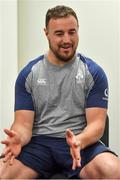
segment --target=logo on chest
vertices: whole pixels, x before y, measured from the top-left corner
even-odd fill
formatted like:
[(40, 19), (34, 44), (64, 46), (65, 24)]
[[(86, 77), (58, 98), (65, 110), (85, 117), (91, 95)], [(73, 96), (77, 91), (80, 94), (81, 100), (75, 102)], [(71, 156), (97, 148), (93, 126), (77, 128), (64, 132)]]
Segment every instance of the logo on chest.
[(43, 78), (37, 80), (37, 84), (44, 86), (47, 85), (47, 80)]
[(82, 82), (84, 77), (82, 73), (80, 72), (78, 72), (75, 78), (76, 78), (76, 82), (79, 84)]

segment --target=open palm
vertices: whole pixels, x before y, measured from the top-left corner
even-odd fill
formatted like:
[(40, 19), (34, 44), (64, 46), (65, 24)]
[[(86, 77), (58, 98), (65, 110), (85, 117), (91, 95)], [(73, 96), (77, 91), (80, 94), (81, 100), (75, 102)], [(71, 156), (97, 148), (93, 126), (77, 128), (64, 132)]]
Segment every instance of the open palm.
[(73, 170), (77, 168), (78, 166), (79, 168), (81, 164), (80, 149), (80, 148), (78, 140), (77, 141), (76, 137), (73, 132), (69, 129), (67, 129), (66, 132), (66, 140), (68, 144), (70, 147), (70, 152), (73, 159), (73, 163), (72, 168)]
[(3, 160), (5, 162), (7, 162), (9, 159), (10, 164), (12, 165), (14, 160), (16, 156), (18, 156), (21, 151), (21, 142), (20, 138), (17, 134), (17, 133), (11, 130), (5, 129), (4, 132), (8, 135), (7, 139), (6, 139), (0, 142), (5, 145), (5, 148), (3, 154), (5, 156)]

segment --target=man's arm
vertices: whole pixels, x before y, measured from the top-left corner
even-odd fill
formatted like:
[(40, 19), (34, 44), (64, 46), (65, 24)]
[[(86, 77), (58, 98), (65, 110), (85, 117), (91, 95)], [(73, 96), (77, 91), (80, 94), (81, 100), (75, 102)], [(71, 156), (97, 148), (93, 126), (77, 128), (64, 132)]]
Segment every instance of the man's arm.
[(106, 119), (107, 110), (104, 108), (87, 108), (86, 111), (86, 115), (87, 125), (85, 129), (84, 129), (82, 133), (78, 134), (76, 137), (80, 144), (81, 149), (83, 149), (89, 145), (93, 144), (94, 143), (99, 140), (102, 136), (104, 132)]
[(105, 122), (107, 110), (104, 108), (87, 108), (86, 111), (87, 126), (86, 127), (80, 134), (76, 135), (74, 135), (72, 131), (69, 128), (66, 132), (66, 139), (70, 147), (70, 151), (73, 159), (73, 164), (72, 169), (76, 169), (75, 168), (80, 166), (81, 162), (80, 151), (86, 147), (94, 143), (99, 140), (102, 136), (104, 132), (105, 126)]
[(32, 135), (32, 131), (34, 119), (34, 111), (26, 110), (19, 110), (15, 112), (15, 119), (11, 128), (11, 130), (15, 131), (20, 137), (22, 146), (26, 145), (30, 140)]

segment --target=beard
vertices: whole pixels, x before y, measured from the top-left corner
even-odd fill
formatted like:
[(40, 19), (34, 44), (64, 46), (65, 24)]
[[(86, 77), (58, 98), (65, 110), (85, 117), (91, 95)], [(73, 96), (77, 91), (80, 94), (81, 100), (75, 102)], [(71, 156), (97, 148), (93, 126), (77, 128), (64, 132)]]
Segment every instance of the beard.
[(67, 44), (65, 45), (66, 44), (62, 45), (60, 45), (59, 44), (58, 49), (53, 48), (51, 43), (50, 42), (49, 40), (49, 47), (56, 58), (60, 61), (65, 62), (69, 62), (72, 58), (73, 60), (73, 56), (74, 57), (76, 52), (76, 48), (73, 48), (72, 44), (71, 47), (71, 52), (70, 53), (68, 52), (64, 52), (64, 54), (60, 52), (61, 48), (65, 48), (63, 47), (67, 46)]

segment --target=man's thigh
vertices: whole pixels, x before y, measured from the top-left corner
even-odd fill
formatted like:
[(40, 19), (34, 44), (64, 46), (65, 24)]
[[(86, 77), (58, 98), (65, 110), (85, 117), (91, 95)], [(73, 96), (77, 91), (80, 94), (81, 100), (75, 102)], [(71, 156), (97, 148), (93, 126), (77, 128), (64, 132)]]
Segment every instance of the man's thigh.
[(15, 178), (16, 179), (24, 179), (22, 178), (27, 179), (36, 178), (38, 175), (38, 173), (32, 169), (26, 166), (22, 163), (19, 160), (15, 159), (13, 165), (10, 165), (9, 162), (4, 163), (2, 159), (0, 161), (0, 179), (11, 179)]
[(51, 152), (51, 150), (50, 146), (52, 143), (53, 139), (50, 137), (48, 137), (42, 135), (38, 136), (32, 137), (31, 141), (25, 146), (23, 147), (21, 152), (18, 157), (15, 158), (23, 163), (23, 164), (37, 172), (42, 177), (46, 178), (50, 178), (56, 169), (56, 163)]
[[(21, 152), (15, 160), (13, 166), (9, 166), (8, 163), (2, 164), (2, 177), (4, 174), (4, 177), (13, 177), (20, 178), (24, 177), (28, 178), (33, 177), (31, 178), (36, 178), (38, 175), (42, 177), (49, 178), (53, 173), (53, 171), (52, 170), (56, 168), (52, 168), (56, 165), (52, 156), (51, 153), (50, 149), (47, 144), (49, 144), (49, 139), (43, 136), (35, 136), (37, 137), (32, 137), (31, 141), (25, 146), (22, 148)], [(4, 170), (7, 169), (7, 170), (5, 173)], [(20, 176), (19, 174), (20, 172)]]

